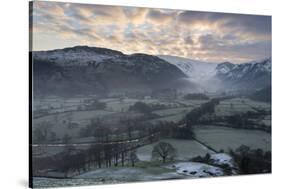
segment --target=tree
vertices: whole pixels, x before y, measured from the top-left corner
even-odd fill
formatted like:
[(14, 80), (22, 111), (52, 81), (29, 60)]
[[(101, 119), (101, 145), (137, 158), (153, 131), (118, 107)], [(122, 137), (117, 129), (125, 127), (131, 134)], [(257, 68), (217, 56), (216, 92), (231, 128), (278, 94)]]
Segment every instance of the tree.
[(50, 132), (50, 136), (49, 140), (52, 142), (56, 141), (57, 139), (56, 133), (52, 131)]
[(232, 150), (231, 149), (230, 154), (234, 159), (238, 167), (240, 174), (249, 174), (266, 173), (270, 173), (271, 171), (271, 151), (265, 152), (261, 149), (251, 149), (247, 146), (243, 145), (234, 151)]
[(68, 124), (72, 122), (73, 118), (73, 112), (70, 112), (66, 114), (66, 118), (68, 122)]
[(108, 142), (109, 140), (110, 134), (111, 136), (110, 131), (111, 130), (107, 127), (101, 126), (103, 125), (97, 125), (99, 126), (95, 127), (93, 135), (95, 138), (97, 142)]
[(153, 151), (152, 152), (152, 157), (156, 159), (161, 158), (162, 158), (162, 162), (165, 163), (167, 159), (172, 160), (173, 160), (176, 155), (176, 149), (170, 144), (165, 142), (161, 142), (159, 143), (155, 146), (154, 147)]
[(62, 141), (65, 145), (66, 144), (70, 143), (71, 139), (71, 138), (72, 137), (67, 134), (65, 134), (62, 139)]
[(97, 100), (93, 100), (95, 101), (90, 104), (86, 106), (86, 109), (91, 110), (102, 110), (106, 108), (106, 103), (104, 102), (100, 102)]
[(207, 100), (210, 98), (208, 96), (202, 93), (191, 93), (193, 94), (188, 94), (183, 97), (184, 99), (189, 100)]
[(89, 124), (84, 127), (80, 129), (79, 133), (80, 137), (87, 137), (94, 136), (96, 132), (96, 128), (97, 129), (101, 127), (105, 127), (102, 124), (101, 120), (97, 118), (98, 119), (92, 119), (90, 120), (90, 124)]
[(132, 138), (133, 127), (134, 127), (136, 123), (132, 120), (128, 119), (124, 120), (121, 120), (121, 123), (124, 124), (126, 130), (127, 136), (128, 134), (128, 139), (131, 140)]
[(59, 116), (57, 112), (54, 116), (54, 122), (57, 123), (59, 122)]
[(138, 158), (136, 154), (136, 150), (132, 150), (131, 152), (130, 150), (129, 159), (130, 161), (133, 168), (135, 166), (135, 162), (139, 159)]
[(148, 105), (146, 103), (140, 102), (136, 102), (135, 104), (129, 107), (129, 110), (132, 111), (136, 111), (140, 113), (146, 114), (150, 114), (152, 112), (152, 108)]
[(38, 124), (34, 130), (33, 133), (33, 142), (36, 143), (43, 143), (47, 141), (48, 139), (49, 132), (50, 132), (53, 126), (54, 125), (49, 122), (43, 122), (39, 124)]
[(47, 133), (42, 130), (43, 129), (37, 128), (33, 131), (33, 142), (36, 143), (42, 143), (46, 141), (47, 137)]

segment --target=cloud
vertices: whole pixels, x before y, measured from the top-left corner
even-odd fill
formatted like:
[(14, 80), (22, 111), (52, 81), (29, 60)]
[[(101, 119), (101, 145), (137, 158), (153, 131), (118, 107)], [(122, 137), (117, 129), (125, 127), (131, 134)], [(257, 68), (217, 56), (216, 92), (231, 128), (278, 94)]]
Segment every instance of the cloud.
[(33, 8), (33, 36), (36, 36), (37, 50), (44, 49), (57, 48), (63, 46), (60, 44), (70, 45), (72, 44), (87, 45), (110, 48), (119, 50), (125, 53), (131, 53), (166, 54), (210, 61), (221, 61), (227, 59), (234, 62), (238, 62), (271, 56), (271, 16), (246, 15), (219, 13), (175, 10), (128, 7), (96, 5), (65, 3), (36, 1)]
[(147, 19), (155, 23), (156, 24), (166, 24), (168, 22), (172, 21), (175, 15), (172, 11), (172, 13), (165, 12), (158, 9), (150, 9), (147, 15)]
[[(248, 61), (256, 59), (261, 59), (267, 56), (267, 57), (271, 56), (271, 41), (259, 41), (248, 43), (250, 42), (244, 42), (234, 43), (230, 42), (224, 38), (217, 38), (211, 35), (200, 36), (199, 41), (200, 45), (199, 50), (203, 52), (207, 52), (210, 54), (212, 54), (216, 56), (211, 58), (214, 60), (219, 61), (217, 57), (223, 57), (223, 59), (230, 60), (235, 58), (236, 59), (242, 61)], [(233, 40), (232, 36), (229, 41)]]
[(188, 36), (184, 38), (185, 45), (186, 44), (188, 44), (193, 45), (194, 43), (194, 41), (191, 36)]
[(123, 10), (126, 17), (126, 20), (130, 23), (137, 25), (144, 23), (145, 21), (148, 10), (147, 8), (135, 8), (129, 7), (131, 8), (124, 8)]

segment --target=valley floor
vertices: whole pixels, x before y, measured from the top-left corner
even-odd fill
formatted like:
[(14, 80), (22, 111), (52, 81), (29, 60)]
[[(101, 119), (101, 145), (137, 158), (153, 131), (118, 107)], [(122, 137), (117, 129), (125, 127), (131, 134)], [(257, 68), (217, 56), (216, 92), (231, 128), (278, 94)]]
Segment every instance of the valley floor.
[[(129, 165), (105, 168), (95, 168), (80, 174), (73, 175), (68, 178), (56, 178), (40, 177), (40, 174), (33, 178), (33, 186), (38, 188), (66, 186), (75, 186), (99, 184), (107, 184), (131, 182), (150, 181), (172, 179), (184, 179), (233, 175), (238, 174), (236, 164), (231, 156), (227, 154), (230, 149), (234, 150), (243, 145), (249, 146), (252, 149), (260, 149), (271, 152), (271, 133), (262, 130), (237, 128), (229, 127), (227, 124), (223, 123), (219, 125), (212, 124), (198, 125), (193, 125), (194, 139), (190, 139), (160, 138), (159, 140), (148, 143), (142, 144), (136, 148), (136, 155), (138, 160), (133, 168)], [(134, 118), (138, 118), (140, 114), (129, 111), (130, 107), (140, 100), (129, 98), (121, 100), (117, 98), (100, 99), (100, 102), (104, 102), (107, 106), (102, 110), (83, 110), (77, 109), (81, 104), (85, 105), (84, 101), (89, 99), (70, 99), (67, 101), (59, 99), (47, 99), (36, 103), (37, 108), (45, 107), (51, 104), (55, 108), (51, 108), (48, 114), (40, 115), (34, 119), (32, 129), (46, 127), (56, 134), (56, 140), (52, 143), (60, 145), (48, 146), (41, 144), (33, 144), (33, 149), (34, 157), (38, 159), (52, 157), (62, 152), (65, 148), (63, 141), (64, 135), (66, 134), (72, 137), (70, 143), (76, 144), (77, 150), (84, 150), (88, 148), (87, 144), (95, 143), (96, 138), (92, 136), (88, 137), (81, 137), (80, 134), (81, 129), (85, 128), (91, 123), (92, 119), (101, 118), (106, 123), (115, 123), (125, 116)], [(185, 115), (201, 105), (207, 102), (206, 100), (177, 100), (161, 101), (157, 99), (149, 99), (140, 101), (149, 104), (163, 105), (164, 108), (152, 111), (155, 118), (146, 118), (145, 123), (155, 124), (163, 122), (172, 122), (176, 123), (181, 121)], [(207, 114), (205, 117), (209, 119), (235, 115), (238, 113), (253, 112), (257, 112), (261, 109), (268, 111), (272, 105), (265, 103), (255, 102), (245, 98), (236, 98), (229, 100), (224, 100), (217, 106), (212, 114)], [(159, 162), (152, 160), (152, 154), (153, 148), (160, 142), (165, 142), (170, 144), (177, 150), (177, 156), (173, 161), (165, 163)], [(257, 124), (264, 123), (258, 127), (271, 127), (271, 115), (262, 115), (252, 121)], [(192, 161), (191, 159), (199, 156), (203, 157), (207, 154), (210, 154), (212, 164), (202, 163)], [(110, 135), (112, 141), (127, 140), (127, 134), (113, 134)], [(227, 165), (231, 169), (231, 173), (226, 173), (222, 166)], [(133, 138), (139, 135), (140, 131), (131, 133)], [(50, 177), (63, 174), (58, 172), (53, 174), (50, 173)], [(108, 125), (114, 129), (119, 128), (119, 125)], [(73, 127), (69, 127), (73, 123), (77, 125)]]

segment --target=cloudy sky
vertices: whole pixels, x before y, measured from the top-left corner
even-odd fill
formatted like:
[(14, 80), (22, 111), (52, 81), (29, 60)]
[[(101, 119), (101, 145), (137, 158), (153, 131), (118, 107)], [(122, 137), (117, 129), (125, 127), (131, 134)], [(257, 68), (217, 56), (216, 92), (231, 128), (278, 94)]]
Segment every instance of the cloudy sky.
[(213, 62), (231, 61), (237, 63), (266, 58), (271, 56), (271, 17), (267, 16), (247, 15), (217, 13), (199, 12), (178, 10), (156, 9), (126, 7), (93, 5), (35, 1), (32, 12), (33, 18), (33, 50), (47, 50), (74, 46), (79, 45), (84, 45), (109, 48), (121, 51), (126, 54), (137, 53), (146, 53), (156, 55), (171, 55)]

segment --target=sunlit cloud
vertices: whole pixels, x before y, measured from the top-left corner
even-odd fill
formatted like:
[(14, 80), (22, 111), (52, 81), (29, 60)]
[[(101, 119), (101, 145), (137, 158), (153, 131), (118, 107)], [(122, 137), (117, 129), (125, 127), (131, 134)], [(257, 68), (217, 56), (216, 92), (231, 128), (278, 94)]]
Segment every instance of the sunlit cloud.
[(215, 62), (230, 61), (236, 63), (265, 58), (271, 56), (271, 16), (246, 15), (219, 13), (198, 12), (190, 11), (159, 9), (95, 5), (64, 3), (36, 1), (33, 8), (33, 35), (35, 39), (33, 44), (34, 50), (45, 50), (54, 49), (78, 45), (85, 45), (109, 48), (121, 51), (128, 54), (135, 53), (145, 53), (157, 55), (161, 54), (179, 56), (190, 58)]

